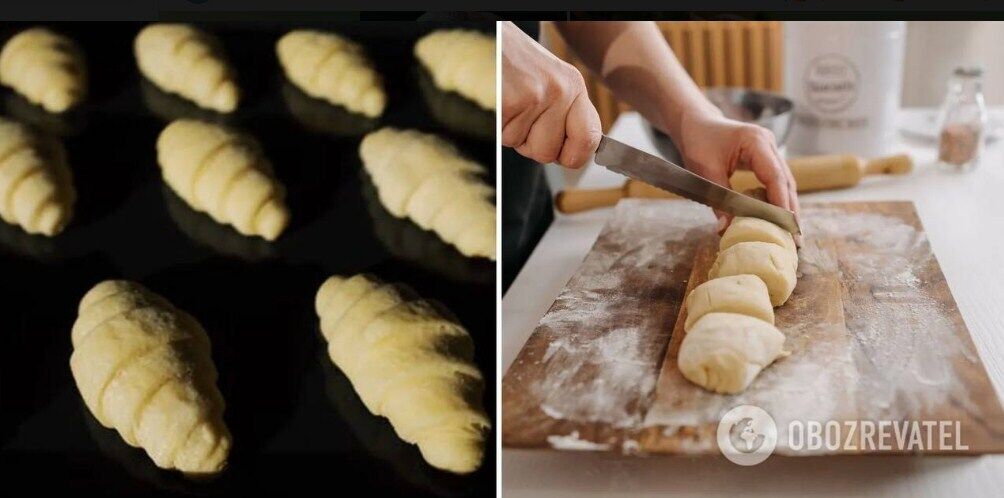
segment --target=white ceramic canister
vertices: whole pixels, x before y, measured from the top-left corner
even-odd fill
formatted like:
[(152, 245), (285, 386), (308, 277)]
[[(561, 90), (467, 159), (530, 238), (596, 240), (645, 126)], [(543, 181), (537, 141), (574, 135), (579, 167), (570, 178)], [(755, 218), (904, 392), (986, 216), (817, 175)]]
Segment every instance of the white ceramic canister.
[(799, 21), (785, 23), (785, 70), (784, 91), (795, 101), (795, 113), (787, 144), (788, 152), (795, 155), (848, 153), (868, 157), (875, 157), (890, 153), (896, 131), (896, 115), (900, 108), (906, 33), (906, 23), (901, 21), (861, 22), (818, 22)]

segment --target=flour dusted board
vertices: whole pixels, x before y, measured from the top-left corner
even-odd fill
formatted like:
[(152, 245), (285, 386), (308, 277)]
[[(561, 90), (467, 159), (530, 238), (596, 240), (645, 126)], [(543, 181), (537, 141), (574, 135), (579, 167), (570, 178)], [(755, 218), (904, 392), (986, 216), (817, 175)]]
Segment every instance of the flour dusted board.
[(708, 393), (682, 379), (674, 362), (682, 338), (683, 298), (688, 290), (703, 281), (714, 258), (717, 241), (708, 209), (686, 201), (622, 200), (580, 268), (559, 295), (503, 379), (502, 439), (505, 446), (654, 453), (717, 454), (714, 432), (721, 415), (736, 404), (755, 404), (771, 413), (779, 425), (779, 454), (802, 455), (786, 446), (788, 421), (869, 420), (949, 420), (961, 423), (962, 439), (972, 453), (1004, 452), (1004, 414), (910, 202), (814, 204), (803, 207), (804, 246), (800, 251), (799, 282), (789, 303), (777, 310), (777, 324), (787, 337), (786, 347), (793, 354), (765, 370), (744, 394), (729, 396)]

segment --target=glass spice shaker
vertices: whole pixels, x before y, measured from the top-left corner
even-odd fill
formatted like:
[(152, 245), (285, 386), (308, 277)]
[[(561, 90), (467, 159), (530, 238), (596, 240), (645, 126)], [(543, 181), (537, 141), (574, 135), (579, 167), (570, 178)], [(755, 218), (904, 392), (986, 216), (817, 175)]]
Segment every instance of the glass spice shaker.
[(984, 139), (984, 131), (987, 125), (988, 116), (981, 85), (982, 67), (956, 67), (949, 82), (948, 89), (939, 117), (939, 141), (938, 162), (943, 168), (954, 171), (971, 170), (978, 163)]

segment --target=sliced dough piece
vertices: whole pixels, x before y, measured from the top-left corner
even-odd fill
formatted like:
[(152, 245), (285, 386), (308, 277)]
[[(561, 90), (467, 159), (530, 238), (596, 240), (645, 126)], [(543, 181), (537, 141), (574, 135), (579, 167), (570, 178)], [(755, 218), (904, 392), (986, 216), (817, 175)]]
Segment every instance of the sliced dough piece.
[(798, 259), (796, 246), (790, 233), (778, 226), (768, 221), (752, 217), (735, 217), (730, 225), (722, 235), (719, 246), (719, 251), (724, 251), (730, 247), (741, 242), (769, 242), (782, 246), (793, 254), (792, 262), (797, 266)]
[(437, 86), (442, 90), (455, 92), (475, 102), (485, 109), (496, 110), (496, 85), (495, 38), (475, 30), (456, 29), (435, 31), (420, 39), (415, 46), (415, 55), (428, 70)]
[(309, 95), (342, 106), (351, 111), (373, 118), (380, 116), (385, 109), (387, 97), (383, 87), (382, 79), (362, 47), (358, 43), (333, 33), (309, 30), (295, 30), (282, 37), (276, 44), (277, 55), (288, 79)]
[(686, 303), (687, 316), (684, 329), (689, 331), (694, 323), (708, 313), (721, 312), (738, 313), (756, 318), (774, 324), (774, 315), (767, 287), (761, 279), (755, 275), (743, 274), (712, 279), (705, 282), (693, 289), (687, 298)]
[(757, 276), (766, 284), (772, 305), (780, 307), (790, 296), (796, 284), (796, 264), (792, 261), (793, 257), (790, 251), (779, 245), (767, 242), (740, 242), (719, 253), (709, 273), (711, 279), (735, 275), (749, 274)]
[(744, 391), (763, 368), (771, 364), (777, 358), (786, 354), (783, 350), (785, 336), (770, 323), (742, 314), (714, 312), (706, 314), (694, 324), (682, 341), (677, 360), (679, 368), (684, 377), (703, 388), (716, 392), (732, 394)]
[(464, 328), (408, 289), (385, 284), (371, 276), (358, 275), (348, 278), (332, 276), (318, 289), (315, 305), (331, 359), (348, 377), (358, 395), (373, 414), (387, 418), (401, 439), (418, 446), (424, 458), (435, 467), (457, 473), (471, 473), (481, 465), (490, 421), (481, 404), (484, 386), (482, 375), (473, 362), (473, 342)]
[(38, 134), (20, 123), (0, 118), (0, 216), (5, 222), (21, 226), (28, 233), (52, 236), (62, 232), (72, 217), (76, 194), (73, 183), (71, 170), (67, 164), (65, 150), (59, 140)]
[(0, 54), (0, 83), (11, 87), (32, 103), (41, 105), (46, 111), (56, 113), (64, 112), (82, 101), (87, 93), (87, 72), (83, 53), (71, 39), (43, 28), (30, 28), (15, 35), (5, 44)]
[(146, 78), (165, 91), (179, 95), (202, 107), (224, 113), (233, 112), (237, 107), (240, 93), (234, 72), (227, 59), (219, 42), (213, 37), (190, 25), (157, 23), (147, 26), (136, 36), (134, 50), (139, 69)]
[(384, 128), (367, 135), (361, 143), (360, 153), (365, 169), (371, 176), (381, 202), (390, 213), (397, 217), (407, 217), (423, 228), (433, 230), (442, 240), (453, 245), (465, 256), (479, 256), (495, 260), (495, 210), (492, 200), (495, 191), (478, 177), (486, 171), (483, 166), (464, 157), (453, 145), (437, 136), (416, 131)]
[(224, 401), (216, 386), (217, 372), (211, 360), (209, 339), (201, 325), (192, 317), (171, 305), (166, 299), (133, 282), (112, 280), (99, 283), (82, 297), (77, 318), (71, 333), (73, 349), (69, 364), (77, 386), (89, 410), (103, 426), (116, 429), (128, 445), (142, 447), (158, 467), (179, 470), (188, 474), (214, 474), (224, 469), (231, 444), (231, 436), (223, 420)]
[(267, 240), (275, 240), (288, 225), (290, 215), (285, 203), (285, 188), (273, 175), (273, 168), (254, 139), (225, 127), (201, 121), (182, 119), (170, 123), (161, 133), (157, 142), (158, 159), (165, 182), (194, 209), (208, 214), (219, 223), (230, 224), (241, 234), (261, 236)]

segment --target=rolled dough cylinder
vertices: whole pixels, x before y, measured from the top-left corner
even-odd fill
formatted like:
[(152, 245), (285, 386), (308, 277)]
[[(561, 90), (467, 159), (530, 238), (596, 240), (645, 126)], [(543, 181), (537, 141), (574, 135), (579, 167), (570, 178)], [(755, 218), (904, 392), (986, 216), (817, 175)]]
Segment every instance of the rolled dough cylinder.
[(697, 321), (682, 341), (677, 360), (680, 371), (686, 379), (706, 389), (720, 393), (734, 394), (745, 390), (762, 369), (784, 354), (783, 347), (785, 336), (768, 322), (742, 314), (713, 312), (705, 315)]
[(797, 266), (797, 250), (793, 240), (791, 234), (782, 228), (770, 222), (758, 218), (748, 217), (735, 217), (729, 227), (722, 235), (719, 246), (719, 251), (723, 251), (741, 242), (768, 242), (782, 246), (793, 254), (792, 262)]
[(761, 279), (755, 275), (744, 274), (718, 278), (705, 282), (693, 289), (686, 299), (687, 316), (684, 329), (689, 331), (695, 322), (707, 314), (715, 312), (724, 312), (737, 313), (760, 319), (771, 324), (774, 324), (774, 315), (767, 287)]
[(780, 307), (790, 296), (796, 284), (796, 262), (793, 262), (793, 254), (787, 249), (779, 245), (767, 242), (740, 242), (720, 252), (709, 273), (711, 279), (735, 275), (750, 274), (757, 276), (766, 284), (772, 305)]

